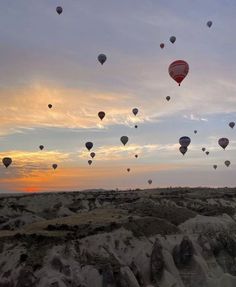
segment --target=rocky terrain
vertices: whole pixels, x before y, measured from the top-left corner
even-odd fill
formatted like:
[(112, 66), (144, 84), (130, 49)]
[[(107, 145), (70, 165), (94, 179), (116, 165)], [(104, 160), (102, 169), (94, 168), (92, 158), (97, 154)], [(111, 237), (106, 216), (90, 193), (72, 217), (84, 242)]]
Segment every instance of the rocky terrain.
[(169, 189), (155, 189), (132, 191), (108, 191), (100, 190), (81, 192), (47, 193), (23, 195), (1, 195), (0, 200), (0, 287), (69, 287), (200, 287), (236, 287), (236, 189), (171, 188)]

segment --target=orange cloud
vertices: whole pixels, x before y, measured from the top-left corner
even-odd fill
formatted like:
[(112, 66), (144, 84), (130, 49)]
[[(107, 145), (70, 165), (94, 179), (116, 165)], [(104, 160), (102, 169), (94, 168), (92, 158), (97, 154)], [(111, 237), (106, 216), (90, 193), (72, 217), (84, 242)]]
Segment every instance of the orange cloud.
[[(0, 88), (0, 98), (4, 99), (4, 104), (1, 108), (0, 120), (1, 124), (0, 134), (4, 135), (9, 133), (22, 132), (22, 129), (32, 129), (36, 127), (44, 127), (91, 128), (103, 128), (107, 125), (121, 123), (129, 125), (144, 120), (139, 117), (135, 117), (131, 115), (131, 107), (127, 103), (132, 97), (131, 95), (110, 93), (103, 94), (98, 92), (64, 88), (58, 86), (58, 88), (36, 84), (28, 87), (8, 88)], [(106, 111), (106, 118), (101, 122), (97, 115), (100, 110)], [(49, 103), (53, 105), (52, 110), (47, 107)]]

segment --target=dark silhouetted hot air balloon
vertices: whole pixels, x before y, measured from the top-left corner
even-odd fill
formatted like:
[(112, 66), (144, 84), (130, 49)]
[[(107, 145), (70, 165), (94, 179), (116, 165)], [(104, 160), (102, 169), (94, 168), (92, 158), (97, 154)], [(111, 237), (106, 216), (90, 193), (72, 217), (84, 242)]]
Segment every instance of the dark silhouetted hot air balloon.
[(184, 147), (188, 147), (191, 142), (191, 139), (189, 137), (185, 136), (181, 137), (179, 140), (179, 144)]
[(228, 159), (227, 161), (226, 159), (225, 164), (228, 168), (229, 167), (231, 163)]
[(187, 152), (188, 148), (183, 146), (182, 145), (179, 149), (179, 150), (183, 155)]
[(56, 12), (60, 15), (63, 11), (62, 7), (60, 6), (59, 5), (56, 9)]
[(170, 39), (169, 39), (172, 44), (175, 43), (176, 39), (176, 37), (175, 36), (171, 36)]
[(138, 125), (135, 125), (136, 130), (138, 127)]
[(127, 168), (127, 171), (130, 172), (130, 168)]
[(212, 21), (208, 21), (207, 24), (208, 27), (210, 28), (212, 25)]
[(92, 164), (92, 160), (88, 160), (88, 164), (91, 165)]
[(230, 122), (229, 125), (232, 129), (234, 128), (235, 124), (235, 122)]
[(189, 67), (188, 63), (182, 60), (177, 60), (170, 64), (169, 69), (169, 74), (179, 85), (179, 87), (181, 83), (187, 75), (189, 71)]
[(166, 100), (168, 101), (172, 98), (170, 96), (166, 96)]
[(98, 56), (98, 60), (101, 64), (102, 65), (106, 62), (107, 58), (105, 54), (99, 54)]
[(160, 46), (161, 49), (163, 49), (165, 45), (163, 44), (165, 43), (161, 43)]
[(42, 146), (41, 144), (39, 147), (40, 150), (43, 150), (44, 148), (43, 144)]
[(51, 109), (52, 107), (52, 105), (50, 104), (48, 104), (48, 108)]
[(205, 149), (203, 146), (202, 151), (205, 152), (206, 148)]
[(213, 165), (213, 168), (216, 169), (217, 169), (217, 165)]
[(125, 144), (126, 146), (126, 144), (128, 141), (129, 140), (127, 136), (122, 136), (120, 139), (124, 146)]
[(138, 114), (138, 108), (133, 108), (133, 110), (132, 111), (135, 116)]
[(89, 151), (92, 149), (93, 145), (93, 143), (91, 142), (86, 142), (85, 146), (88, 150)]
[(138, 158), (138, 156), (139, 155), (135, 154), (135, 157)]
[(93, 159), (95, 157), (95, 153), (93, 152), (91, 152), (90, 155)]
[(8, 166), (10, 166), (12, 162), (12, 159), (9, 157), (4, 157), (2, 160), (3, 163), (6, 168), (8, 168)]
[(228, 146), (229, 142), (230, 141), (226, 138), (221, 138), (218, 140), (218, 144), (224, 149)]
[(52, 164), (52, 167), (54, 170), (57, 169), (58, 165), (56, 164)]
[(105, 112), (104, 111), (100, 111), (98, 114), (98, 117), (102, 120), (105, 116)]
[(204, 152), (207, 154), (205, 155), (209, 155), (209, 151)]
[(152, 180), (150, 179), (149, 178), (148, 182), (151, 186), (152, 183)]
[(194, 130), (195, 135), (197, 132), (197, 130)]

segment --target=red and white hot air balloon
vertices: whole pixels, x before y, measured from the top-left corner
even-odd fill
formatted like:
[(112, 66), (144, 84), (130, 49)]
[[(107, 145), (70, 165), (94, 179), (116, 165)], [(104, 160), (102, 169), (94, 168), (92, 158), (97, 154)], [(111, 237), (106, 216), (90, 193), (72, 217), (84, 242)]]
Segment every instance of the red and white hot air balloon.
[(179, 85), (179, 87), (181, 83), (187, 75), (189, 71), (189, 67), (188, 63), (182, 60), (179, 60), (172, 62), (169, 67), (169, 74)]

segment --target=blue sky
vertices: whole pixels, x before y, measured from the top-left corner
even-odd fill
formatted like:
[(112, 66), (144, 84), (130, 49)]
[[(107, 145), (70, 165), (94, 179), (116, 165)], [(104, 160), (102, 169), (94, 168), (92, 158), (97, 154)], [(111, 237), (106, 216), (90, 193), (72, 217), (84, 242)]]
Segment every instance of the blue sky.
[[(235, 72), (236, 52), (235, 48), (236, 41), (232, 31), (236, 24), (235, 13), (236, 1), (163, 1), (116, 0), (82, 1), (73, 0), (59, 1), (17, 1), (9, 0), (1, 4), (0, 19), (0, 52), (1, 60), (0, 79), (1, 119), (0, 135), (1, 157), (12, 156), (13, 163), (9, 170), (2, 169), (0, 184), (0, 191), (27, 191), (80, 189), (101, 187), (108, 188), (121, 188), (146, 187), (148, 178), (152, 178), (154, 186), (173, 186), (177, 185), (204, 186), (235, 186), (235, 171), (236, 141), (235, 130), (228, 127), (228, 123), (235, 120), (236, 95)], [(168, 65), (178, 58), (189, 62), (190, 72), (180, 87), (168, 76)], [(183, 157), (178, 150), (178, 138), (184, 135), (190, 136), (192, 140), (188, 153)], [(86, 141), (93, 141), (96, 155), (92, 166), (88, 167), (89, 155), (84, 146)], [(217, 144), (219, 137), (228, 137), (231, 141), (225, 152)], [(98, 53), (106, 53), (107, 61), (102, 67), (97, 61)], [(119, 138), (126, 134), (130, 139), (126, 149), (122, 148)], [(105, 110), (106, 116), (102, 123), (96, 115), (100, 110)], [(56, 175), (52, 176), (51, 163), (58, 162), (58, 169)], [(63, 13), (59, 16), (55, 10), (57, 5), (63, 6)], [(139, 114), (135, 118), (131, 112), (134, 107), (139, 107)], [(211, 152), (207, 157), (200, 149), (204, 146)], [(177, 37), (176, 43), (171, 44), (168, 38), (173, 35)], [(41, 144), (45, 145), (45, 150), (40, 154), (37, 147)], [(206, 25), (207, 20), (212, 20), (214, 25), (209, 29)], [(231, 166), (226, 168), (223, 161), (231, 159)], [(53, 105), (52, 111), (47, 108), (48, 102)], [(219, 164), (216, 171), (212, 168), (212, 164)], [(164, 98), (168, 95), (172, 97), (168, 103)], [(134, 159), (134, 153), (139, 153), (139, 159)], [(162, 42), (166, 44), (163, 50), (159, 46)], [(127, 167), (132, 168), (130, 173), (125, 172)], [(138, 124), (138, 129), (134, 129), (134, 124)], [(192, 133), (196, 129), (198, 134)]]

